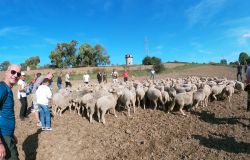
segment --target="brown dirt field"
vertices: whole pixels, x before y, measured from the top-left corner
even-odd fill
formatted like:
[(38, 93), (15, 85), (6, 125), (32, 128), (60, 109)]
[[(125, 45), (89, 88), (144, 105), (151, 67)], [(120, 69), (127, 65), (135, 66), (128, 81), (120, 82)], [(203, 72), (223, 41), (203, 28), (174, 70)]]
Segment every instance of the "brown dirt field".
[[(145, 109), (137, 108), (136, 113), (129, 117), (127, 117), (126, 111), (117, 112), (118, 116), (116, 119), (113, 114), (106, 115), (106, 125), (98, 123), (90, 124), (86, 118), (66, 111), (62, 117), (56, 117), (52, 118), (52, 125), (53, 131), (42, 131), (37, 127), (36, 128), (33, 114), (30, 113), (28, 121), (20, 121), (18, 117), (20, 106), (19, 101), (15, 101), (16, 122), (16, 135), (19, 141), (17, 145), (21, 160), (27, 159), (28, 160), (36, 159), (41, 160), (110, 160), (136, 160), (140, 159), (161, 160), (188, 159), (196, 160), (207, 159), (232, 159), (236, 160), (245, 159), (250, 159), (250, 112), (246, 112), (246, 100), (247, 96), (245, 92), (240, 94), (234, 94), (232, 100), (232, 106), (230, 106), (227, 100), (209, 102), (208, 108), (199, 108), (193, 112), (187, 112), (187, 117), (182, 116), (177, 112), (168, 114), (160, 110)], [(156, 78), (175, 77), (185, 77), (189, 75), (226, 77), (229, 79), (235, 79), (236, 74), (235, 68), (212, 66), (203, 66), (205, 67), (193, 68), (183, 72), (157, 76)], [(12, 90), (16, 93), (16, 87)]]

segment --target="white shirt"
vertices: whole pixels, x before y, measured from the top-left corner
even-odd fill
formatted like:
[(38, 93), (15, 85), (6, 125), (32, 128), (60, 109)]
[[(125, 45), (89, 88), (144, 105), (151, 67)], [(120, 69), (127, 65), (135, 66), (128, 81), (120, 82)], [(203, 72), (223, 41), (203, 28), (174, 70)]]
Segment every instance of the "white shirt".
[(88, 74), (84, 74), (83, 77), (83, 81), (85, 82), (89, 82), (89, 75)]
[(36, 92), (37, 102), (38, 104), (47, 105), (48, 105), (49, 101), (50, 98), (51, 100), (52, 94), (52, 93), (50, 89), (47, 85), (40, 85), (37, 90)]
[(65, 80), (66, 82), (70, 82), (70, 77), (68, 73), (65, 75)]
[[(24, 89), (26, 85), (26, 82), (21, 79), (19, 79), (18, 82), (18, 89), (20, 85), (22, 89)], [(22, 97), (27, 97), (27, 96), (25, 91), (21, 92), (20, 93), (19, 88), (17, 94), (19, 100), (21, 96)]]

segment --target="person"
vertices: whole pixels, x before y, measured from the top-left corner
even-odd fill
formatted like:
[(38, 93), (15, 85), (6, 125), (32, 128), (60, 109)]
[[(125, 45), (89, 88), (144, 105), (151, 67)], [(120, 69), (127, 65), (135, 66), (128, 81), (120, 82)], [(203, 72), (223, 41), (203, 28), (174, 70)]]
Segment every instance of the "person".
[(69, 86), (72, 87), (72, 85), (70, 81), (70, 76), (68, 71), (65, 76), (65, 84), (67, 88)]
[(26, 77), (25, 72), (21, 72), (21, 76), (17, 83), (18, 85), (18, 93), (17, 91), (18, 98), (21, 104), (21, 107), (19, 116), (21, 121), (24, 121), (27, 117), (26, 112), (27, 114), (27, 108), (28, 104), (27, 99), (27, 89), (30, 89), (27, 87), (29, 87), (26, 82)]
[(128, 77), (129, 75), (127, 70), (126, 70), (123, 72), (124, 82), (127, 82), (128, 81)]
[(86, 71), (83, 76), (83, 80), (85, 84), (88, 84), (89, 82), (89, 77), (90, 77), (88, 73)]
[(45, 78), (42, 83), (43, 84), (39, 86), (36, 92), (37, 101), (38, 107), (39, 105), (40, 118), (42, 126), (42, 130), (52, 130), (51, 125), (50, 113), (49, 108), (49, 100), (51, 99), (52, 95), (52, 93), (49, 87), (50, 83), (50, 79), (46, 78)]
[(46, 75), (42, 75), (36, 79), (36, 80), (33, 86), (32, 93), (31, 97), (32, 97), (33, 108), (36, 121), (38, 122), (36, 123), (38, 127), (42, 127), (40, 126), (42, 125), (39, 117), (39, 107), (38, 107), (36, 94), (35, 94), (38, 88), (46, 77), (47, 78), (50, 80), (53, 78), (53, 74), (50, 72), (49, 71)]
[(59, 91), (62, 87), (62, 78), (61, 77), (62, 73), (61, 72), (58, 76), (57, 81), (57, 85)]
[[(240, 62), (237, 62), (237, 81), (239, 81), (239, 79), (240, 79), (240, 81), (242, 81), (242, 65), (240, 64)], [(239, 77), (240, 77), (240, 78)]]
[(102, 79), (104, 83), (107, 83), (107, 75), (104, 71), (102, 74)]
[(118, 74), (118, 73), (114, 68), (111, 74), (113, 82), (114, 83), (116, 83), (117, 82)]
[[(32, 95), (32, 91), (34, 86), (34, 84), (36, 81), (41, 75), (41, 73), (37, 73), (36, 75), (35, 73), (35, 76), (31, 81), (29, 85), (29, 89), (31, 94)], [(33, 102), (32, 103), (31, 108), (31, 112), (34, 113), (35, 112)], [(32, 97), (32, 96), (31, 96), (31, 97)]]
[(247, 63), (246, 78), (245, 83), (246, 83), (245, 87), (246, 85), (246, 89), (245, 92), (246, 90), (248, 95), (247, 98), (248, 96), (247, 101), (247, 111), (250, 111), (250, 60), (248, 60)]
[(0, 84), (0, 159), (7, 159), (18, 160), (19, 158), (18, 152), (16, 147), (17, 139), (14, 133), (15, 127), (15, 121), (14, 106), (14, 102), (12, 88), (17, 82), (19, 78), (21, 75), (20, 70), (21, 72), (21, 68), (19, 65), (15, 64), (11, 64), (7, 69), (5, 72), (5, 79)]
[(99, 71), (97, 74), (97, 78), (99, 85), (102, 81), (102, 73)]
[(150, 79), (154, 80), (155, 72), (156, 71), (152, 68), (150, 72)]

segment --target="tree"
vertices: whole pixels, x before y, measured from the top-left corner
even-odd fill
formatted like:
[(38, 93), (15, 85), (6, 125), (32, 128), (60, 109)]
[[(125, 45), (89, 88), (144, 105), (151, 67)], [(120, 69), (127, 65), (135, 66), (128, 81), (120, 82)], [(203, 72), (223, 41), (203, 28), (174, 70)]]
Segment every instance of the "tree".
[(147, 56), (143, 59), (142, 64), (145, 65), (152, 65), (152, 61), (150, 60), (152, 60), (150, 56)]
[(25, 70), (28, 65), (31, 69), (36, 69), (38, 64), (40, 63), (40, 59), (39, 56), (33, 56), (35, 57), (31, 57), (27, 59), (24, 63), (25, 64), (21, 64), (21, 68)]
[(51, 59), (51, 63), (56, 66), (60, 68), (73, 66), (75, 62), (75, 53), (77, 49), (76, 50), (77, 41), (75, 40), (73, 40), (69, 43), (65, 43), (67, 42), (62, 43), (58, 43), (55, 49), (50, 53), (49, 58)]
[(241, 52), (239, 55), (239, 61), (241, 64), (245, 64), (247, 60), (249, 57), (247, 53), (245, 52)]
[(79, 53), (76, 56), (75, 61), (75, 65), (78, 66), (94, 66), (110, 64), (110, 60), (108, 55), (107, 54), (105, 49), (99, 44), (98, 44), (93, 47), (90, 45), (86, 43), (82, 45), (81, 45), (79, 49)]
[(161, 63), (161, 59), (157, 57), (153, 56), (154, 57), (147, 56), (143, 59), (142, 64), (145, 65), (152, 65)]
[(8, 67), (10, 64), (10, 62), (8, 61), (3, 61), (0, 65), (0, 70), (2, 71), (6, 71)]
[(106, 50), (99, 44), (97, 44), (97, 46), (96, 44), (94, 48), (95, 56), (95, 66), (101, 65), (105, 65), (110, 64), (110, 59), (108, 58), (110, 58), (107, 54)]
[(220, 64), (228, 65), (227, 64), (227, 60), (225, 59), (221, 59)]

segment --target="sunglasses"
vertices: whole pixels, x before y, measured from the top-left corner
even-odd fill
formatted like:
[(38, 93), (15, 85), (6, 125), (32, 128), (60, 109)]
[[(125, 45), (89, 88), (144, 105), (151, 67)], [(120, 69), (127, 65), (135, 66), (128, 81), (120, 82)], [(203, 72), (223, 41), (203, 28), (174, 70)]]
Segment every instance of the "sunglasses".
[(20, 77), (21, 75), (21, 73), (14, 70), (11, 70), (11, 74), (13, 75), (17, 74), (17, 77)]

